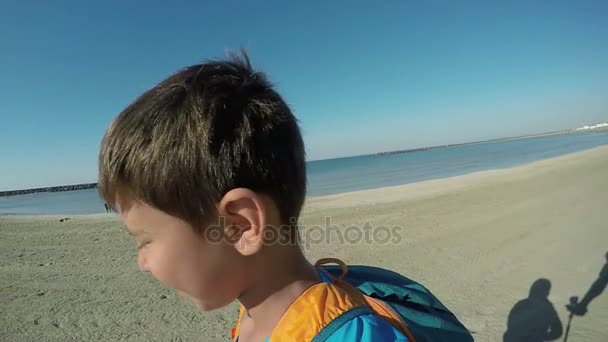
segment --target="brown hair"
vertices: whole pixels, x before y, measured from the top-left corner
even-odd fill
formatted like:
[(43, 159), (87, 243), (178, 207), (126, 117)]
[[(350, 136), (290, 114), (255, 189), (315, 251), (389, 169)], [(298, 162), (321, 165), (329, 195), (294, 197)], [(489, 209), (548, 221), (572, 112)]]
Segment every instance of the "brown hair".
[(226, 60), (215, 60), (187, 67), (165, 79), (139, 97), (118, 115), (110, 125), (102, 141), (99, 158), (99, 192), (102, 198), (115, 208), (117, 199), (125, 195), (181, 218), (197, 227), (215, 214), (216, 204), (227, 191), (239, 186), (270, 196), (278, 206), (284, 223), (296, 223), (305, 198), (306, 183), (305, 150), (297, 120), (288, 106), (262, 73), (254, 71), (247, 56), (244, 52), (241, 58), (233, 56)]

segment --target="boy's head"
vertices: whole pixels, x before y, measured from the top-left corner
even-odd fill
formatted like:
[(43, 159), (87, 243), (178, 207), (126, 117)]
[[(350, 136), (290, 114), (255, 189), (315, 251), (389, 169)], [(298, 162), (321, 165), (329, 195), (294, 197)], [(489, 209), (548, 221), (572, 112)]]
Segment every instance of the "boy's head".
[[(195, 299), (202, 309), (211, 309), (222, 306), (235, 299), (241, 289), (231, 284), (238, 283), (238, 259), (259, 252), (264, 226), (296, 223), (304, 202), (306, 187), (305, 150), (297, 121), (288, 106), (261, 73), (254, 71), (246, 55), (223, 61), (212, 61), (187, 67), (172, 75), (136, 99), (112, 122), (103, 139), (99, 159), (99, 191), (103, 199), (119, 213), (127, 228), (138, 242), (138, 262), (141, 269), (150, 272), (165, 285), (176, 288)], [(213, 288), (222, 288), (224, 293), (214, 293)], [(217, 240), (217, 233), (228, 238)], [(207, 238), (216, 235), (213, 243)], [(208, 231), (213, 226), (221, 230)]]

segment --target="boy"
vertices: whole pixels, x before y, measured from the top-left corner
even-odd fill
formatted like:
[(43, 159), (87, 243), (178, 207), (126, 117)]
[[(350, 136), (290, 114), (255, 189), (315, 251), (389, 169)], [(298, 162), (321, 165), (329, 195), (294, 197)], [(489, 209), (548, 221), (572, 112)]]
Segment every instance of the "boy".
[[(365, 303), (355, 292), (336, 286), (330, 277), (308, 262), (298, 244), (296, 226), (306, 194), (305, 149), (297, 121), (287, 105), (262, 74), (253, 70), (247, 56), (189, 66), (172, 75), (136, 99), (112, 122), (103, 139), (99, 159), (99, 191), (104, 200), (118, 212), (128, 231), (138, 243), (138, 264), (141, 271), (150, 272), (160, 282), (192, 300), (199, 309), (206, 311), (221, 308), (237, 299), (242, 306), (235, 338), (240, 342), (259, 341), (311, 340), (340, 315), (352, 309), (365, 307)], [(328, 335), (326, 341), (408, 341), (398, 325), (374, 312), (361, 311)]]

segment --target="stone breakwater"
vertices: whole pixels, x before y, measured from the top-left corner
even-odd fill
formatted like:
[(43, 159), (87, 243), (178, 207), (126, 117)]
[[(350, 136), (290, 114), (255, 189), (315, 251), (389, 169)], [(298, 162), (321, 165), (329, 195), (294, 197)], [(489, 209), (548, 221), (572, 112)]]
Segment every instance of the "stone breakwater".
[(0, 191), (0, 197), (7, 196), (19, 195), (35, 193), (46, 192), (57, 192), (70, 191), (90, 189), (97, 187), (97, 183), (89, 183), (85, 184), (69, 185), (38, 188), (18, 190), (6, 191)]

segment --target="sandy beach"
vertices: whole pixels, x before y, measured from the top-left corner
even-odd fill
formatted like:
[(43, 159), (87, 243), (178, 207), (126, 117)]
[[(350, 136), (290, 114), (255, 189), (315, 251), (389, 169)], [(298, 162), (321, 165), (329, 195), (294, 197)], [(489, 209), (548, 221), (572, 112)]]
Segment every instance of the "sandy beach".
[[(606, 263), (605, 255), (608, 249), (608, 150), (607, 146), (509, 169), (486, 171), (468, 175), (407, 185), (312, 198), (308, 198), (301, 222), (306, 252), (311, 261), (324, 257), (336, 257), (353, 264), (369, 264), (394, 270), (422, 283), (446, 304), (473, 333), (476, 341), (502, 341), (510, 311), (517, 302), (527, 297), (532, 284), (539, 278), (550, 280), (551, 289), (548, 299), (556, 310), (565, 332), (569, 317), (565, 306), (571, 296), (583, 297)], [(152, 277), (137, 270), (135, 243), (112, 213), (95, 215), (69, 216), (70, 220), (58, 222), (67, 216), (0, 216), (0, 341), (128, 340), (133, 341), (227, 341), (237, 313), (237, 303), (216, 312), (199, 314), (192, 304), (169, 289), (162, 288)], [(588, 314), (571, 320), (568, 341), (608, 341), (608, 291), (591, 302)], [(371, 240), (359, 235), (363, 228), (371, 232)], [(320, 234), (327, 225), (331, 235)]]

